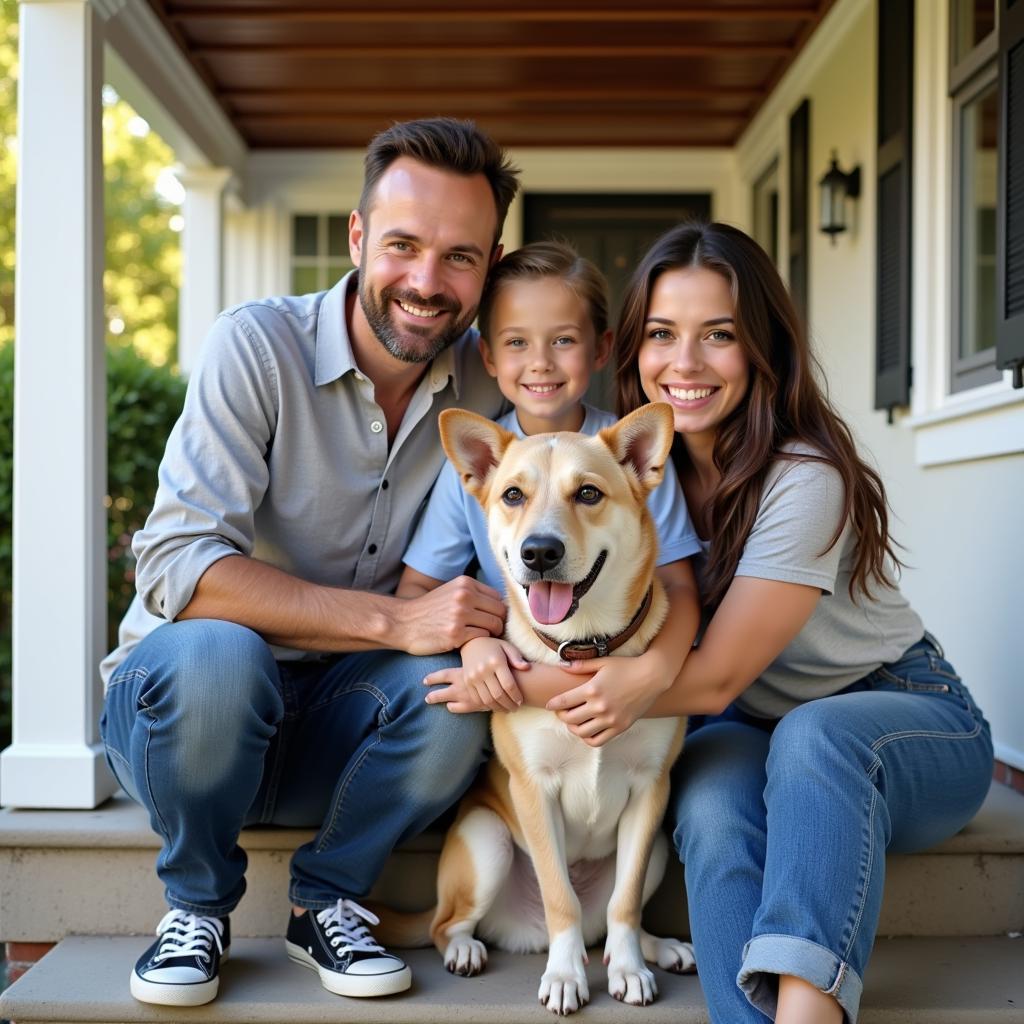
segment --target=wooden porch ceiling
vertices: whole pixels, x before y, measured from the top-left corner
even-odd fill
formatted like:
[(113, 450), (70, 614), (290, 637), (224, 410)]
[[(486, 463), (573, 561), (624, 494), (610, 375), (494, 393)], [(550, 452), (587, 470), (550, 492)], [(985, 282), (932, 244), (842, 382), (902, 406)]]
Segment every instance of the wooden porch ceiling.
[(444, 114), (472, 118), (505, 146), (732, 146), (835, 0), (713, 0), (637, 0), (635, 5), (599, 0), (432, 0), (301, 0), (148, 0), (252, 148), (363, 147), (374, 133), (396, 120)]

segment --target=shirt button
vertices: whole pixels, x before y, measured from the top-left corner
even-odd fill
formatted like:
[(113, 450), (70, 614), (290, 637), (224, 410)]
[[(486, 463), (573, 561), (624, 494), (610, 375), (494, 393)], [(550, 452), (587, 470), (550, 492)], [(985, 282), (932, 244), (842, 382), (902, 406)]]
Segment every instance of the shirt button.
[(376, 544), (370, 544), (367, 550), (372, 555), (376, 553), (378, 549)]
[(373, 433), (378, 434), (383, 430), (384, 426), (381, 421), (374, 421), (370, 423), (370, 428)]
[(389, 481), (385, 479), (385, 480), (382, 481), (382, 485), (381, 486), (383, 490), (387, 490), (389, 486)]

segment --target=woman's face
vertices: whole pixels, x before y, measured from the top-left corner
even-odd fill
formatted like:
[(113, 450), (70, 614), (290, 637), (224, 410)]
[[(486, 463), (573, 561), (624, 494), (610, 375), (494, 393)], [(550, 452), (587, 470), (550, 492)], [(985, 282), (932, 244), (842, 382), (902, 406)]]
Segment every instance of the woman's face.
[(749, 384), (749, 360), (736, 335), (735, 306), (729, 282), (722, 275), (704, 268), (679, 268), (663, 272), (654, 284), (644, 327), (644, 337), (638, 355), (638, 371), (643, 389), (649, 400), (667, 402), (673, 407), (675, 428), (688, 443), (703, 437), (712, 442), (720, 424), (743, 400)]

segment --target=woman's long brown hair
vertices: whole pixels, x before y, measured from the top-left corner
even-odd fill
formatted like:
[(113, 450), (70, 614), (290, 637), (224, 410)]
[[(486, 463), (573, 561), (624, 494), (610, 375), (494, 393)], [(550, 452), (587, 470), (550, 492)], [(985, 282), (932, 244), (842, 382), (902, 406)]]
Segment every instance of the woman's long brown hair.
[[(856, 537), (856, 555), (850, 583), (851, 598), (858, 590), (868, 595), (872, 583), (893, 586), (886, 560), (899, 567), (888, 528), (888, 505), (880, 475), (858, 456), (851, 431), (832, 407), (819, 380), (821, 370), (809, 344), (803, 324), (771, 260), (749, 235), (722, 223), (685, 223), (669, 231), (654, 244), (634, 273), (626, 293), (616, 335), (617, 413), (623, 416), (646, 402), (638, 371), (638, 353), (646, 337), (645, 324), (654, 283), (665, 270), (702, 267), (725, 277), (732, 289), (737, 337), (750, 362), (750, 384), (745, 398), (719, 426), (713, 450), (714, 465), (722, 476), (705, 506), (711, 529), (711, 552), (703, 583), (702, 602), (714, 609), (729, 588), (760, 505), (766, 476), (772, 463), (778, 459), (823, 461), (837, 470), (844, 484), (844, 510), (826, 551), (837, 543), (847, 520), (851, 520)], [(688, 456), (678, 438), (672, 454), (682, 475)], [(783, 451), (783, 446), (800, 441), (817, 453), (809, 455)]]

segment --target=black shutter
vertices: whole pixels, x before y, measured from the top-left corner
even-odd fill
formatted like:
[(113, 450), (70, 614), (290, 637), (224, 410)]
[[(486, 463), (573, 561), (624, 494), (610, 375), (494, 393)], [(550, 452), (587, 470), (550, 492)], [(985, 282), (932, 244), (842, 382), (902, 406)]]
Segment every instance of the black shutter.
[(789, 185), (789, 288), (798, 311), (806, 323), (808, 314), (809, 210), (810, 100), (804, 99), (792, 114), (789, 121), (788, 181)]
[(878, 0), (878, 90), (876, 309), (876, 358), (875, 409), (888, 409), (891, 423), (893, 407), (908, 405), (911, 376), (911, 269), (913, 49), (913, 0)]
[(1000, 126), (997, 214), (997, 367), (1013, 369), (1013, 387), (1024, 387), (1024, 0), (1000, 0), (999, 40)]

